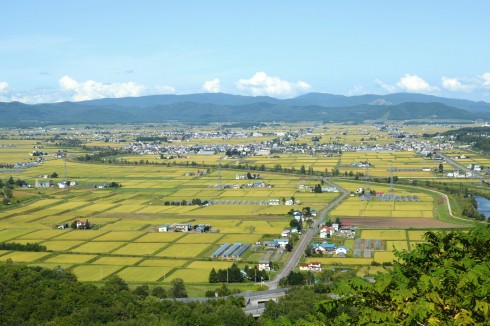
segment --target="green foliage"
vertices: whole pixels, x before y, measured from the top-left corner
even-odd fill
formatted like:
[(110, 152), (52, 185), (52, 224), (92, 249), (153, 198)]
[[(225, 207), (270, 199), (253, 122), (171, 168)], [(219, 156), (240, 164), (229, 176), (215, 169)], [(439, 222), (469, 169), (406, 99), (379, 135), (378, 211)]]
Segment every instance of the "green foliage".
[(181, 278), (176, 278), (171, 281), (171, 287), (169, 290), (169, 296), (173, 298), (184, 298), (188, 297), (184, 282)]
[(74, 275), (60, 268), (53, 270), (14, 264), (0, 264), (0, 325), (99, 325), (104, 324), (123, 325), (255, 325), (252, 316), (246, 316), (241, 309), (244, 305), (243, 298), (220, 299), (202, 303), (195, 302), (187, 303), (171, 300), (158, 300), (151, 296), (144, 297), (148, 290), (145, 286), (135, 289), (136, 294), (131, 293), (123, 280), (117, 277), (111, 277), (104, 286), (98, 288), (94, 285), (78, 282)]
[(40, 245), (36, 243), (29, 243), (23, 244), (12, 242), (13, 243), (8, 243), (2, 242), (4, 243), (0, 243), (0, 250), (10, 250), (21, 251), (38, 252), (42, 252), (47, 251), (47, 247), (45, 246)]
[(209, 280), (210, 283), (225, 283), (223, 282), (232, 283), (240, 283), (244, 281), (244, 278), (241, 272), (241, 271), (235, 263), (229, 268), (225, 269), (219, 269), (217, 272), (214, 268), (210, 271)]
[(316, 305), (320, 320), (334, 319), (338, 324), (342, 321), (352, 324), (417, 325), (437, 324), (474, 325), (487, 325), (490, 321), (490, 256), (488, 249), (490, 242), (490, 226), (478, 226), (466, 233), (458, 231), (450, 232), (426, 233), (427, 243), (421, 244), (411, 252), (397, 252), (398, 261), (394, 263), (393, 270), (387, 274), (378, 275), (374, 284), (360, 278), (355, 278), (338, 286), (336, 291), (340, 298), (336, 300), (323, 300)]

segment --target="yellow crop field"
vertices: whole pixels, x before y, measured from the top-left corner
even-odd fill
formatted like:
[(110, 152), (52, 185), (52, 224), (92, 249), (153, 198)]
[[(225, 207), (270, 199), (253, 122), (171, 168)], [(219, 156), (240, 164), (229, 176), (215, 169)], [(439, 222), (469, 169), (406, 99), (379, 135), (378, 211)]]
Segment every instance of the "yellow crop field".
[(224, 238), (220, 239), (219, 243), (229, 243), (229, 244), (238, 242), (240, 243), (244, 243), (253, 244), (258, 241), (262, 238), (262, 235), (258, 234), (227, 234)]
[(376, 240), (374, 239), (387, 240), (406, 240), (406, 231), (404, 230), (362, 230), (361, 234), (361, 238), (364, 239), (369, 239)]
[(396, 258), (393, 252), (385, 251), (375, 251), (373, 260), (380, 263), (387, 262), (391, 262), (396, 259)]
[(180, 243), (184, 244), (185, 243), (189, 244), (200, 243), (213, 243), (219, 240), (224, 235), (220, 234), (216, 234), (204, 233), (202, 234), (188, 234), (185, 236), (177, 240), (176, 243)]
[(33, 231), (34, 230), (28, 229), (6, 229), (4, 230), (0, 230), (0, 242), (6, 242), (18, 237), (24, 235)]
[(172, 242), (184, 236), (184, 234), (182, 233), (174, 233), (160, 232), (158, 233), (149, 233), (135, 240), (135, 242), (154, 242), (165, 243)]
[(88, 242), (82, 245), (70, 250), (70, 251), (74, 252), (89, 253), (94, 253), (103, 254), (108, 253), (124, 245), (126, 243), (124, 242), (112, 242), (105, 241), (101, 242)]
[(54, 263), (65, 263), (80, 264), (85, 263), (95, 258), (96, 256), (97, 255), (79, 254), (60, 254), (58, 255), (47, 259), (43, 262)]
[(88, 202), (80, 201), (82, 202), (73, 201), (69, 201), (71, 202), (67, 202), (56, 205), (51, 208), (54, 210), (61, 211), (68, 210), (72, 210), (88, 204)]
[(8, 250), (0, 250), (0, 256), (1, 256), (10, 252), (12, 251)]
[(99, 212), (107, 210), (115, 207), (118, 204), (109, 204), (97, 203), (84, 207), (78, 208), (77, 211), (82, 212)]
[(111, 232), (105, 233), (105, 234), (97, 238), (97, 241), (130, 241), (144, 234), (144, 232), (138, 231), (113, 231)]
[(37, 262), (33, 262), (35, 263), (30, 263), (27, 265), (32, 266), (37, 266), (53, 270), (54, 269), (56, 269), (60, 267), (66, 270), (67, 269), (71, 268), (73, 265), (74, 264), (62, 263), (51, 263)]
[(42, 243), (42, 245), (47, 247), (48, 250), (57, 251), (66, 251), (85, 242), (86, 241), (80, 241), (60, 240), (55, 240), (51, 241), (46, 241)]
[(140, 205), (134, 205), (124, 204), (115, 207), (107, 211), (106, 213), (131, 213), (140, 209), (144, 208), (146, 206)]
[(156, 256), (163, 257), (189, 258), (193, 258), (196, 257), (206, 249), (209, 247), (209, 244), (191, 244), (193, 245), (185, 244), (173, 244), (168, 247), (162, 251), (156, 254)]
[(217, 269), (215, 270), (230, 268), (233, 263), (234, 262), (222, 261), (194, 261), (185, 268), (190, 269), (202, 269), (210, 271), (213, 268)]
[(408, 250), (408, 245), (407, 241), (387, 241), (386, 244), (386, 250), (391, 250), (395, 249), (399, 251), (406, 250)]
[(91, 265), (83, 265), (77, 266), (71, 270), (77, 277), (81, 281), (86, 281), (90, 282), (99, 281), (123, 268), (123, 266), (113, 265), (95, 265), (89, 264)]
[(18, 237), (18, 239), (50, 239), (56, 236), (58, 236), (68, 232), (68, 230), (64, 230), (53, 229), (49, 230), (41, 230), (35, 231), (25, 235)]
[(28, 263), (33, 262), (49, 255), (51, 255), (51, 253), (47, 252), (22, 252), (14, 251), (0, 256), (0, 260), (3, 261), (10, 259), (14, 262), (24, 262)]
[(171, 259), (146, 259), (141, 262), (137, 265), (140, 266), (160, 267), (164, 267), (169, 269), (168, 270), (175, 267), (179, 267), (183, 265), (188, 262), (187, 260)]
[(107, 256), (103, 256), (94, 261), (93, 264), (98, 265), (122, 265), (120, 266), (127, 265), (134, 265), (142, 259), (138, 257), (125, 257)]
[(88, 240), (93, 239), (104, 234), (105, 233), (104, 231), (94, 230), (72, 230), (54, 238), (52, 239), (61, 240)]
[(106, 231), (136, 231), (141, 230), (147, 226), (149, 225), (147, 224), (143, 224), (143, 220), (122, 220), (109, 224), (108, 224), (102, 227), (101, 230)]
[(165, 245), (166, 244), (158, 243), (129, 243), (124, 246), (113, 252), (114, 254), (123, 255), (152, 255), (158, 250), (164, 247)]
[(144, 267), (139, 266), (135, 267), (127, 267), (117, 273), (121, 278), (128, 282), (154, 282), (164, 277), (165, 270), (160, 267)]
[(410, 241), (425, 241), (425, 240), (424, 236), (427, 231), (428, 230), (409, 230), (408, 232), (407, 230), (408, 236)]

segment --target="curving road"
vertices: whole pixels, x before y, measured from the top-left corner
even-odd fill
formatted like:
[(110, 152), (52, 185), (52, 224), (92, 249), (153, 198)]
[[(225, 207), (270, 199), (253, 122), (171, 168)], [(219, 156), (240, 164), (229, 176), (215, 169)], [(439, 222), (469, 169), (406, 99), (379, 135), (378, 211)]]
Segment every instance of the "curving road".
[(300, 260), (308, 245), (311, 241), (317, 230), (321, 222), (323, 222), (327, 213), (331, 210), (347, 197), (349, 196), (349, 192), (347, 190), (343, 189), (329, 181), (325, 179), (322, 179), (325, 183), (338, 188), (341, 192), (341, 196), (338, 197), (328, 205), (321, 211), (319, 216), (313, 225), (309, 228), (307, 232), (303, 233), (301, 237), (294, 247), (291, 255), (285, 263), (283, 267), (276, 276), (275, 279), (268, 282), (264, 282), (264, 285), (268, 286), (270, 290), (277, 289), (279, 281), (284, 277), (285, 277), (296, 267)]

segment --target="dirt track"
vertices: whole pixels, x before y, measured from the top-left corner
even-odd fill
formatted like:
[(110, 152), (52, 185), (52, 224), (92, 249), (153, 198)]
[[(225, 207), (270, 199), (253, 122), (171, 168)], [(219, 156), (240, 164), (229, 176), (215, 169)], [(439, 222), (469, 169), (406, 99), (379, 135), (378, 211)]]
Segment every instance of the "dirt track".
[(427, 218), (367, 218), (340, 218), (341, 222), (351, 222), (355, 226), (365, 227), (372, 228), (418, 228), (422, 229), (433, 228), (455, 228), (460, 227), (460, 225)]

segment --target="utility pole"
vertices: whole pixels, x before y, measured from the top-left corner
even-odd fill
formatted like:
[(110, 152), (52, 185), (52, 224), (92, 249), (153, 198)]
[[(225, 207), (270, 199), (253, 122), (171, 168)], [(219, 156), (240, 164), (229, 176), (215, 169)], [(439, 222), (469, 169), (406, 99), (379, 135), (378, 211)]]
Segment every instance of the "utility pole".
[(394, 176), (393, 178), (394, 169), (391, 164), (390, 169), (390, 193), (394, 193)]
[(218, 184), (220, 189), (223, 189), (222, 183), (221, 170), (221, 161), (222, 157), (219, 158), (218, 167)]

